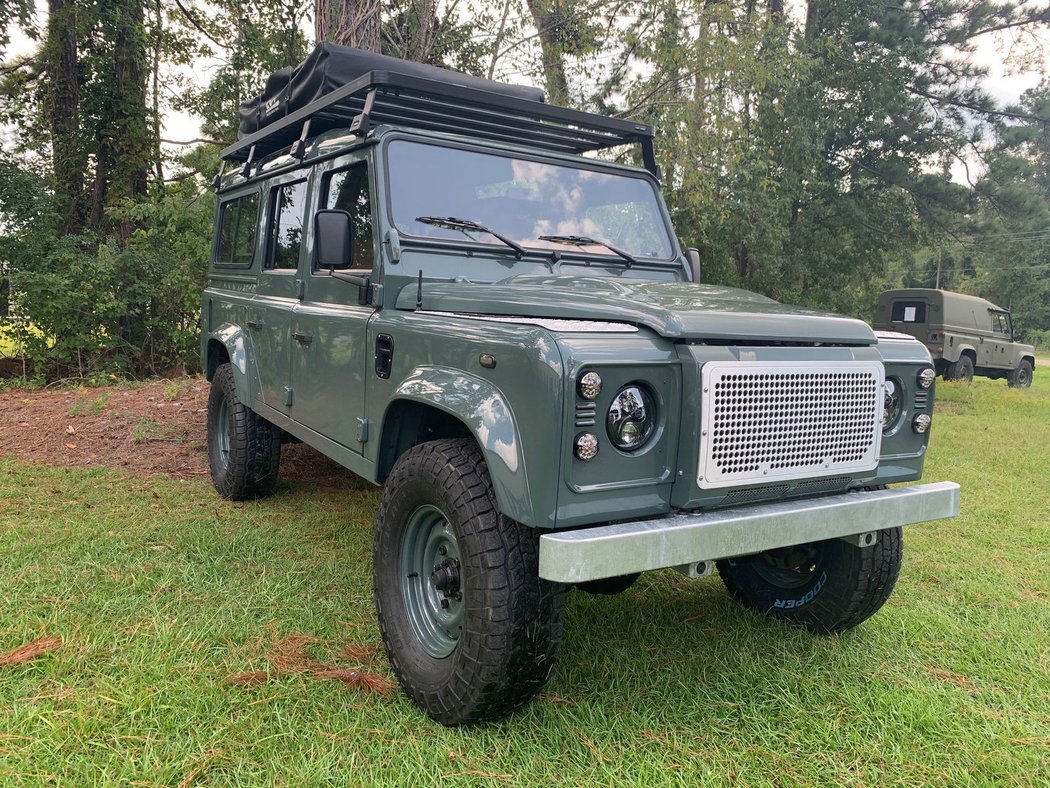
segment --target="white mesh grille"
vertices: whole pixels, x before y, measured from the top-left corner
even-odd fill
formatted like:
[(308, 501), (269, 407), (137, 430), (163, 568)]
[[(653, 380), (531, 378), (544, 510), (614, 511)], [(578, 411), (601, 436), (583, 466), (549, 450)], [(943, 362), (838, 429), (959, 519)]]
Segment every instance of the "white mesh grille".
[(698, 486), (711, 488), (821, 476), (875, 469), (880, 449), (884, 367), (876, 362), (712, 362), (702, 366), (702, 426)]

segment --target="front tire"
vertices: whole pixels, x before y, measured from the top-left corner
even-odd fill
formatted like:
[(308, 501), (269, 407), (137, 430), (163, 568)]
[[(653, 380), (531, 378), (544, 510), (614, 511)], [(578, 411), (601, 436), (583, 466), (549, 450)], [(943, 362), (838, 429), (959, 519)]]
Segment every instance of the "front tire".
[(948, 373), (948, 379), (963, 382), (967, 384), (971, 384), (974, 376), (974, 364), (972, 359), (967, 355), (961, 355), (959, 360), (951, 364)]
[(901, 527), (879, 530), (875, 545), (863, 548), (840, 538), (782, 548), (743, 558), (717, 561), (717, 568), (729, 593), (736, 601), (757, 612), (819, 634), (845, 631), (861, 623), (880, 609), (891, 594), (899, 574), (902, 557)]
[(380, 628), (387, 655), (404, 691), (432, 719), (447, 726), (501, 718), (528, 702), (545, 683), (552, 670), (562, 633), (565, 586), (538, 578), (539, 533), (499, 514), (485, 461), (473, 440), (435, 440), (409, 449), (398, 460), (385, 483), (375, 534), (373, 567), (375, 596)]
[(1022, 359), (1019, 363), (1016, 369), (1012, 371), (1008, 379), (1008, 386), (1018, 388), (1028, 388), (1032, 385), (1033, 371), (1031, 363), (1026, 359)]
[(218, 367), (212, 380), (207, 409), (207, 444), (212, 481), (217, 492), (226, 499), (239, 501), (259, 498), (270, 494), (276, 485), (280, 458), (281, 430), (244, 405), (238, 397), (231, 363), (224, 363)]

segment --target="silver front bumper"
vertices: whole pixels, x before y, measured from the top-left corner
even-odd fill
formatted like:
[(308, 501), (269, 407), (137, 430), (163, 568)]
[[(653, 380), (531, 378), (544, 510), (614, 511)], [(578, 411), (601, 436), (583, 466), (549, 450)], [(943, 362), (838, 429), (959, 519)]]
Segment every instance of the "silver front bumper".
[(823, 498), (756, 505), (712, 512), (680, 514), (659, 518), (546, 534), (540, 538), (539, 576), (552, 581), (572, 583), (749, 554), (792, 545), (840, 537), (955, 516), (959, 513), (960, 487), (955, 482), (940, 482), (894, 489), (852, 492)]

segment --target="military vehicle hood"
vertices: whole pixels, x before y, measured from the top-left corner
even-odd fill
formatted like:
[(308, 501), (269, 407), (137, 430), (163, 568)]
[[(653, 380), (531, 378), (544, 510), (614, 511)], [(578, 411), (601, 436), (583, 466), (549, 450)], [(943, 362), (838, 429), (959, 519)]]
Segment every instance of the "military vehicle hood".
[[(647, 327), (669, 339), (693, 339), (876, 344), (874, 333), (864, 322), (828, 313), (780, 304), (763, 296), (740, 289), (707, 285), (593, 276), (515, 276), (496, 283), (444, 282), (423, 284), (422, 308), (429, 312), (440, 312), (624, 322)], [(396, 306), (400, 309), (416, 308), (416, 286), (408, 286), (399, 293)]]

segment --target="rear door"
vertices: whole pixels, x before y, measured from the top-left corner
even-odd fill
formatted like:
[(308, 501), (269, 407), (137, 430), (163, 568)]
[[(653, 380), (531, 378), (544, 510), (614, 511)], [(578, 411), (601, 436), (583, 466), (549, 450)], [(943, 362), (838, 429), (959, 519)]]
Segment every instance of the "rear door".
[(293, 312), (298, 303), (301, 285), (300, 260), (304, 253), (303, 242), (309, 191), (306, 177), (300, 172), (285, 177), (272, 184), (267, 196), (266, 248), (251, 317), (247, 324), (256, 346), (262, 398), (266, 405), (288, 414), (292, 401), (291, 363)]
[(926, 300), (921, 298), (907, 297), (892, 300), (890, 307), (890, 322), (893, 330), (908, 334), (915, 337), (925, 343), (929, 341), (928, 317), (928, 304)]
[[(292, 355), (292, 373), (295, 389), (293, 413), (296, 420), (324, 436), (360, 454), (369, 435), (363, 421), (365, 410), (365, 378), (371, 366), (372, 354), (366, 343), (366, 327), (375, 310), (370, 304), (360, 305), (361, 288), (331, 276), (330, 271), (319, 269), (313, 260), (312, 219), (308, 255), (304, 263), (304, 299), (295, 312)], [(315, 173), (317, 197), (311, 211), (323, 208), (345, 210), (352, 216), (352, 273), (374, 277), (378, 251), (373, 211), (374, 189), (369, 162), (364, 151), (321, 164)]]

